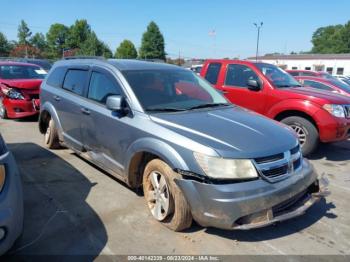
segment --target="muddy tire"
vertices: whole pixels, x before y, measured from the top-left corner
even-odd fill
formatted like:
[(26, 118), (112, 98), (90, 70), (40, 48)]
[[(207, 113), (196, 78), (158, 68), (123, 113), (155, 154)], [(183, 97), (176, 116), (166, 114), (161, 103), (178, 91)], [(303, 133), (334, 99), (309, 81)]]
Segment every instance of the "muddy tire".
[(146, 165), (143, 176), (143, 189), (145, 198), (150, 211), (154, 218), (165, 226), (174, 231), (181, 231), (190, 227), (192, 223), (192, 217), (189, 205), (181, 191), (174, 181), (177, 177), (180, 180), (181, 176), (175, 172), (164, 162), (158, 159), (152, 160)]
[(7, 112), (2, 100), (1, 98), (0, 101), (0, 118), (3, 119), (8, 119)]
[(292, 116), (294, 117), (288, 117), (282, 120), (281, 122), (289, 126), (297, 133), (301, 147), (303, 155), (306, 156), (310, 155), (311, 153), (315, 151), (319, 143), (319, 134), (317, 128), (308, 120), (302, 117)]
[(53, 119), (50, 119), (47, 129), (46, 128), (44, 143), (45, 141), (45, 146), (50, 149), (58, 149), (60, 148), (60, 144), (58, 134), (57, 128), (55, 127), (55, 123)]

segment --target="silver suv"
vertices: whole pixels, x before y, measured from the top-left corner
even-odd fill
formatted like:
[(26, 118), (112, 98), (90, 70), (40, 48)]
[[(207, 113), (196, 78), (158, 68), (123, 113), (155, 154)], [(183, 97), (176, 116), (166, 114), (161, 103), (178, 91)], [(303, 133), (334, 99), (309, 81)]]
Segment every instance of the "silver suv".
[(63, 143), (80, 155), (123, 181), (132, 188), (142, 187), (148, 207), (154, 218), (172, 230), (178, 231), (190, 227), (193, 219), (202, 226), (211, 226), (227, 229), (246, 229), (260, 227), (300, 215), (315, 202), (325, 195), (325, 188), (319, 185), (316, 173), (307, 160), (302, 158), (297, 138), (290, 129), (255, 113), (231, 104), (207, 82), (189, 70), (167, 64), (130, 60), (73, 59), (56, 62), (41, 86), (41, 112), (39, 122), (40, 132), (45, 135), (45, 143), (49, 149), (58, 148)]

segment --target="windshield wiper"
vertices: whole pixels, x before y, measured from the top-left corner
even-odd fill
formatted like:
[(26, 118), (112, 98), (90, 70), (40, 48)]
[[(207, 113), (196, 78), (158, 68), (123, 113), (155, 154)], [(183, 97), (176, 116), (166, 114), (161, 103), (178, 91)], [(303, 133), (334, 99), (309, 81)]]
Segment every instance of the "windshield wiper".
[(229, 106), (232, 104), (226, 103), (205, 103), (207, 104), (202, 104), (188, 108), (188, 110), (198, 109), (203, 108), (215, 107), (224, 106)]
[(186, 111), (186, 109), (174, 108), (146, 108), (146, 111), (149, 112), (175, 112)]

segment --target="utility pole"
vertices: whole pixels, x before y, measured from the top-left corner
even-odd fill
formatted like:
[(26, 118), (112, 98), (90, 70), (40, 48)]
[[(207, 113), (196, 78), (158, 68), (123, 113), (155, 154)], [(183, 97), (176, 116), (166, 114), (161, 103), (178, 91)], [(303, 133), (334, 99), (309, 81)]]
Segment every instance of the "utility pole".
[(255, 27), (256, 27), (258, 32), (257, 33), (257, 39), (256, 54), (256, 63), (258, 60), (259, 48), (260, 32), (261, 27), (262, 29), (263, 23), (264, 22), (260, 22), (260, 24), (254, 23)]

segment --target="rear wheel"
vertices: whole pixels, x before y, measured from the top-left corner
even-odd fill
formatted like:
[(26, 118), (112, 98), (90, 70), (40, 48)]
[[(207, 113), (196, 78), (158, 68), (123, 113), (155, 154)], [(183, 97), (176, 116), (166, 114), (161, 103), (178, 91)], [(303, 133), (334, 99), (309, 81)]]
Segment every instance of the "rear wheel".
[(294, 117), (288, 117), (282, 120), (281, 122), (291, 127), (296, 133), (299, 139), (303, 155), (305, 156), (309, 155), (313, 152), (314, 152), (318, 145), (319, 141), (319, 134), (317, 129), (312, 122), (302, 117), (292, 116)]
[(3, 101), (4, 100), (0, 99), (0, 117), (1, 119), (5, 119), (9, 118), (7, 116), (7, 112), (5, 107), (3, 103)]
[(57, 128), (55, 127), (55, 123), (53, 119), (50, 119), (45, 133), (45, 137), (44, 141), (47, 148), (52, 149), (56, 149), (60, 148), (60, 144), (58, 134)]
[(150, 211), (154, 218), (170, 229), (176, 231), (180, 231), (190, 227), (192, 223), (192, 217), (189, 205), (181, 191), (174, 181), (177, 177), (180, 180), (181, 176), (175, 172), (164, 162), (158, 159), (154, 159), (147, 164), (143, 176), (143, 188), (146, 201)]

